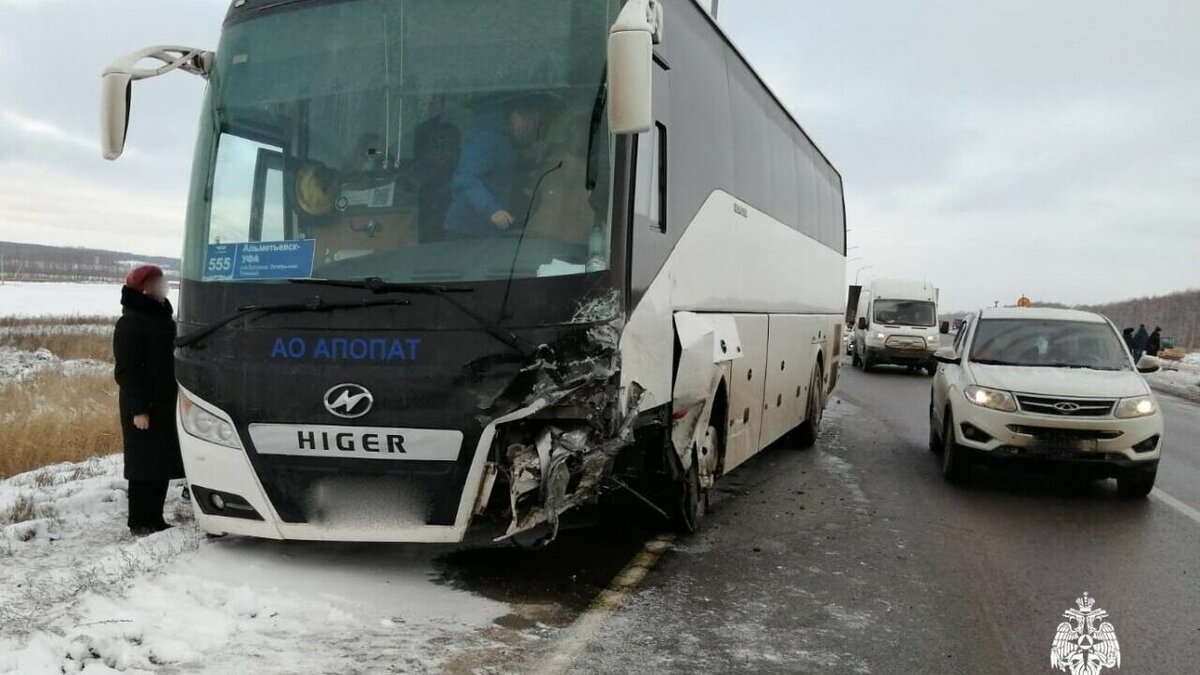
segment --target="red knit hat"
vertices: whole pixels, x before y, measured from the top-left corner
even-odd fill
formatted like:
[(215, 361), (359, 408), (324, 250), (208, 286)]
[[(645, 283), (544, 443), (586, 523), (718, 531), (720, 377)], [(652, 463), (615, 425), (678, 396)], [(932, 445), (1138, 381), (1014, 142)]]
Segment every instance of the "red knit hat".
[(127, 275), (125, 279), (125, 285), (136, 290), (143, 291), (148, 284), (153, 281), (163, 277), (164, 274), (162, 269), (155, 265), (140, 265), (131, 270)]

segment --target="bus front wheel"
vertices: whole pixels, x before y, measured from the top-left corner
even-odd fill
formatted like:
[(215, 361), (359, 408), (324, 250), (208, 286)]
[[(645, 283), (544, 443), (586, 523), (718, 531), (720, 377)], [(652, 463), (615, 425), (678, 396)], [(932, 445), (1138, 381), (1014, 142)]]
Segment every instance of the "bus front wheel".
[(721, 443), (717, 428), (709, 424), (704, 439), (703, 447), (694, 448), (690, 465), (677, 482), (676, 487), (677, 496), (674, 517), (676, 529), (685, 534), (693, 534), (698, 530), (708, 507), (709, 491), (702, 486), (700, 476), (700, 461), (713, 462), (720, 456), (718, 444)]

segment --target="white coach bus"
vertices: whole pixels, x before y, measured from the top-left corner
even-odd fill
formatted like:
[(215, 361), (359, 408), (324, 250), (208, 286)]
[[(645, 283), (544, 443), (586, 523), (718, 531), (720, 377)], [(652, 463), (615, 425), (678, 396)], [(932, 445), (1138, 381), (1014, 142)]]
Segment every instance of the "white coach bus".
[(118, 158), (125, 144), (133, 81), (179, 69), (206, 78), (186, 221), (177, 348), (179, 434), (199, 524), (205, 531), (282, 539), (459, 542), (471, 528), (534, 542), (553, 539), (561, 513), (612, 491), (631, 493), (690, 532), (698, 525), (712, 482), (786, 434), (799, 444), (812, 443), (840, 361), (846, 226), (840, 176), (701, 6), (688, 0), (238, 0), (229, 8), (217, 51), (157, 46), (116, 61), (103, 75), (102, 127), (105, 157)]

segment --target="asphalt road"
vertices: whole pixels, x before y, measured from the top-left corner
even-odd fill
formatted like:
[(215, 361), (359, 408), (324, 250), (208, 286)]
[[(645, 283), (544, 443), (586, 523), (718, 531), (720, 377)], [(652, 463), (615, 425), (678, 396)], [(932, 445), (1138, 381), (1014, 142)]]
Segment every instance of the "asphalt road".
[[(1113, 480), (1082, 486), (1051, 477), (982, 469), (962, 488), (943, 483), (935, 457), (927, 448), (928, 378), (895, 370), (868, 374), (846, 369), (817, 447), (807, 451), (784, 447), (771, 448), (720, 482), (702, 533), (679, 540), (615, 612), (588, 626), (585, 645), (571, 662), (570, 673), (806, 672), (853, 673), (1050, 673), (1050, 646), (1063, 613), (1086, 591), (1108, 613), (1121, 645), (1121, 673), (1195, 673), (1200, 664), (1200, 406), (1164, 397), (1168, 433), (1158, 489), (1148, 500), (1119, 498)], [(554, 638), (529, 659), (558, 649)]]

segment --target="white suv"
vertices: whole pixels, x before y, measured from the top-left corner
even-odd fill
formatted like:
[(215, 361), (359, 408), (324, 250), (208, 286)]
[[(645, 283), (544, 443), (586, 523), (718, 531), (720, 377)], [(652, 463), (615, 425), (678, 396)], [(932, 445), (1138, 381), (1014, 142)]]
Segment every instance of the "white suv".
[(1081, 311), (1028, 308), (987, 309), (967, 318), (952, 347), (940, 349), (935, 357), (939, 364), (933, 381), (930, 412), (930, 447), (942, 455), (942, 473), (949, 482), (966, 478), (972, 462), (1066, 466), (1082, 475), (1098, 478), (1116, 477), (1122, 494), (1144, 496), (1153, 489), (1163, 436), (1163, 419), (1151, 390), (1139, 373), (1158, 370), (1154, 358), (1135, 365), (1117, 329), (1103, 316)]

